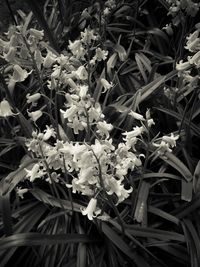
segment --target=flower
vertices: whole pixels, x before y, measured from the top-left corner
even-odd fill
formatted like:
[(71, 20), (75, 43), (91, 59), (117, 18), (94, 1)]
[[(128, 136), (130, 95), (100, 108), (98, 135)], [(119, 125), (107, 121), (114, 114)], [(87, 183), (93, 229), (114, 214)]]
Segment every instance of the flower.
[(88, 74), (86, 68), (84, 66), (80, 66), (76, 71), (72, 71), (72, 74), (78, 79), (83, 80), (87, 80), (88, 76)]
[(30, 28), (29, 31), (30, 35), (37, 39), (38, 40), (42, 40), (44, 36), (44, 30), (42, 30), (40, 31), (33, 28)]
[(28, 193), (28, 189), (26, 188), (17, 187), (16, 190), (17, 195), (21, 198), (23, 199), (25, 197), (23, 196), (27, 191)]
[(190, 68), (191, 65), (190, 62), (186, 61), (187, 62), (183, 62), (183, 60), (180, 60), (179, 63), (176, 63), (176, 70), (181, 71), (185, 70), (189, 68)]
[(15, 115), (17, 115), (13, 113), (11, 109), (11, 107), (8, 101), (4, 99), (4, 100), (0, 102), (0, 117), (7, 117)]
[(47, 54), (43, 61), (43, 64), (44, 68), (50, 68), (51, 67), (54, 62), (55, 64), (56, 58), (57, 58), (55, 54), (54, 54), (50, 51), (48, 50)]
[(44, 174), (43, 171), (40, 170), (40, 166), (37, 162), (30, 171), (29, 169), (28, 171), (25, 167), (26, 174), (27, 172), (26, 176), (30, 179), (30, 182), (32, 182), (37, 178), (39, 178)]
[(38, 111), (28, 112), (27, 110), (27, 112), (29, 116), (34, 122), (38, 120), (42, 115), (43, 114), (41, 110), (36, 110)]
[(105, 135), (107, 139), (109, 136), (109, 130), (110, 132), (113, 128), (113, 125), (108, 123), (105, 121), (101, 122), (101, 121), (97, 123), (97, 130), (98, 128), (97, 133), (98, 133), (102, 136)]
[(43, 140), (46, 141), (50, 138), (53, 137), (55, 138), (56, 137), (56, 133), (54, 129), (53, 128), (48, 126), (49, 125), (46, 125), (46, 129), (44, 131), (45, 134), (43, 136)]
[(27, 99), (27, 103), (32, 103), (38, 101), (40, 99), (41, 95), (40, 93), (36, 93), (32, 95), (31, 96), (29, 92), (26, 96)]
[(104, 88), (103, 94), (104, 92), (105, 94), (105, 92), (113, 87), (113, 83), (111, 82), (110, 84), (106, 79), (102, 78), (101, 79), (100, 81), (101, 83)]
[(96, 208), (97, 204), (97, 199), (93, 198), (91, 198), (87, 207), (88, 208), (81, 208), (81, 212), (83, 215), (87, 215), (87, 216), (89, 220), (94, 220), (92, 219), (98, 215), (95, 215)]
[(130, 117), (131, 115), (134, 119), (144, 121), (145, 120), (143, 116), (141, 114), (131, 111), (129, 113)]
[(25, 80), (32, 71), (29, 72), (29, 73), (24, 69), (22, 69), (19, 65), (15, 64), (13, 67), (14, 73), (13, 71), (13, 75), (12, 77), (15, 82), (21, 82)]
[(91, 30), (86, 28), (83, 33), (82, 31), (81, 34), (81, 41), (86, 44), (91, 44), (92, 39), (93, 40), (96, 40), (97, 38), (96, 34), (95, 36), (94, 34), (94, 30)]

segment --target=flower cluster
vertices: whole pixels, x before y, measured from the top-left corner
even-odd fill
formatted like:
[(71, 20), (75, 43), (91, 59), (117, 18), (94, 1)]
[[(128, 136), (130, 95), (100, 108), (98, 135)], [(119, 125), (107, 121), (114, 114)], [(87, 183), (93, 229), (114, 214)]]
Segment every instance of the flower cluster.
[(194, 17), (196, 17), (195, 16), (199, 10), (199, 3), (195, 3), (194, 1), (190, 0), (166, 0), (166, 2), (170, 5), (169, 12), (168, 14), (172, 15), (174, 17), (176, 16), (178, 12), (183, 11), (185, 11), (187, 15)]

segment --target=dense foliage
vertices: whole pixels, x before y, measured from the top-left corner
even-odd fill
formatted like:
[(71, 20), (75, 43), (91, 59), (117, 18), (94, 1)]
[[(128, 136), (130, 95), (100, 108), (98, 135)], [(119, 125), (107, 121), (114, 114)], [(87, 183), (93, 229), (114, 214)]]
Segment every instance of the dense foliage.
[(134, 266), (138, 267), (183, 266), (200, 267), (200, 213), (199, 209), (200, 197), (199, 188), (200, 166), (198, 146), (200, 137), (199, 115), (200, 111), (199, 71), (200, 63), (200, 28), (199, 13), (200, 3), (191, 0), (127, 1), (112, 0), (104, 1), (48, 0), (40, 2), (28, 0), (26, 4), (31, 11), (18, 10), (16, 14), (12, 10), (12, 6), (6, 1), (13, 22), (0, 39), (1, 64), (0, 69), (0, 185), (1, 218), (0, 231), (0, 266), (57, 266), (98, 267)]

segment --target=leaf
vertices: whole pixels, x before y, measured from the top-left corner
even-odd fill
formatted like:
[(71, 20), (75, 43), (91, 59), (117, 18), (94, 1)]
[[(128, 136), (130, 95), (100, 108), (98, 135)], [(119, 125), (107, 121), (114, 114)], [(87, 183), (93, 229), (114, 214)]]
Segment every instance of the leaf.
[[(160, 108), (154, 107), (154, 108), (171, 116), (179, 120), (180, 121), (182, 121), (182, 115), (177, 113), (178, 112), (175, 112), (171, 110), (169, 110), (165, 108)], [(191, 128), (189, 129), (192, 129), (193, 130), (195, 135), (198, 136), (200, 135), (200, 127), (197, 126), (188, 119), (186, 118), (185, 117), (182, 123), (185, 124)]]
[(15, 247), (28, 246), (33, 246), (50, 245), (61, 244), (76, 243), (83, 242), (81, 243), (86, 243), (97, 242), (96, 238), (92, 238), (87, 236), (88, 235), (80, 234), (60, 234), (52, 235), (36, 233), (18, 233), (20, 234), (15, 234), (11, 236), (3, 238), (0, 239), (0, 250), (4, 250)]
[(40, 7), (37, 2), (33, 2), (32, 0), (27, 0), (27, 4), (28, 4), (31, 10), (32, 11), (41, 27), (44, 31), (52, 47), (58, 52), (59, 52), (59, 48), (51, 30), (50, 29), (46, 20), (45, 19), (43, 14), (40, 8)]
[(153, 206), (149, 206), (148, 208), (148, 212), (152, 213), (160, 217), (161, 217), (166, 220), (176, 224), (177, 225), (179, 225), (179, 219), (177, 217), (170, 214), (164, 211)]
[(101, 225), (103, 233), (107, 236), (107, 238), (111, 240), (111, 242), (115, 244), (115, 246), (119, 248), (122, 252), (136, 263), (138, 267), (151, 267), (143, 262), (139, 262), (141, 261), (135, 256), (136, 253), (132, 251), (125, 241), (110, 227), (105, 223), (103, 221)]
[(184, 177), (187, 182), (188, 180), (188, 182), (192, 180), (193, 176), (189, 170), (182, 161), (181, 161), (173, 154), (169, 152), (166, 152), (164, 157), (160, 156), (164, 161), (174, 168), (180, 173), (181, 173), (183, 177)]
[(200, 191), (200, 160), (199, 160), (196, 166), (194, 173), (194, 192), (196, 193)]
[(140, 223), (143, 222), (147, 211), (147, 200), (149, 192), (150, 184), (144, 181), (143, 181), (141, 186), (139, 190), (137, 201), (137, 204), (135, 209), (134, 218), (136, 221)]
[(25, 163), (20, 166), (17, 170), (12, 172), (4, 179), (0, 182), (0, 187), (2, 191), (2, 195), (8, 194), (9, 193), (15, 188), (17, 184), (25, 178), (27, 173), (26, 174), (25, 168), (30, 168), (39, 160), (35, 159), (30, 159), (32, 160), (29, 160)]
[(165, 76), (162, 76), (158, 78), (148, 84), (142, 88), (139, 90), (141, 90), (141, 94), (140, 103), (150, 96), (153, 92), (154, 94), (157, 89), (158, 89), (160, 85), (164, 83), (166, 78)]
[(181, 199), (189, 202), (192, 200), (193, 184), (193, 182), (191, 181), (188, 182), (184, 180), (182, 180), (181, 183)]
[[(50, 206), (62, 208), (63, 207), (67, 210), (71, 211), (73, 210), (77, 212), (81, 212), (80, 208), (83, 208), (83, 206), (73, 202), (72, 204), (71, 201), (65, 200), (61, 200), (63, 199), (58, 200), (58, 199), (46, 193), (42, 190), (38, 189), (32, 189), (28, 191), (34, 196), (34, 197), (40, 201), (41, 201), (46, 204), (49, 204)], [(72, 209), (72, 205), (73, 203), (73, 207)]]

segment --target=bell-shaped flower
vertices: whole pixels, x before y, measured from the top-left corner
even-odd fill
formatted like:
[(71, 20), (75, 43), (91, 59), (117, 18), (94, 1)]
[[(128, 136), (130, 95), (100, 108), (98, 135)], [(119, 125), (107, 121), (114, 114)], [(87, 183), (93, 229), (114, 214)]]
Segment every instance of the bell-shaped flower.
[(81, 41), (86, 44), (91, 44), (92, 40), (96, 40), (97, 38), (98, 37), (94, 34), (94, 30), (92, 30), (87, 28), (83, 31), (85, 32), (81, 32)]
[(53, 64), (56, 62), (56, 58), (57, 58), (55, 54), (54, 54), (50, 51), (48, 51), (46, 56), (43, 60), (43, 64), (44, 68), (50, 68), (52, 65)]
[(101, 78), (100, 83), (101, 81), (101, 83), (104, 88), (103, 94), (104, 92), (105, 94), (105, 92), (113, 87), (113, 83), (111, 82), (110, 84), (105, 78)]
[(39, 100), (41, 96), (41, 94), (40, 93), (36, 93), (32, 95), (31, 96), (29, 92), (26, 96), (27, 100), (27, 102), (28, 104), (33, 103)]
[(33, 169), (29, 170), (25, 168), (26, 174), (27, 172), (26, 176), (30, 179), (30, 182), (33, 182), (36, 178), (40, 178), (44, 173), (40, 170), (40, 166), (39, 163), (37, 163), (31, 168)]
[(80, 66), (76, 71), (72, 71), (72, 73), (77, 79), (82, 80), (87, 80), (88, 76), (88, 73), (85, 67), (84, 66)]
[(16, 115), (18, 114), (14, 114), (11, 109), (11, 107), (9, 103), (5, 98), (4, 100), (0, 102), (0, 117), (4, 117), (5, 118), (11, 116)]
[(94, 220), (92, 219), (98, 215), (94, 214), (96, 213), (97, 199), (93, 198), (91, 198), (91, 200), (89, 202), (87, 207), (85, 208), (81, 208), (81, 212), (83, 215), (87, 215), (87, 216), (89, 220)]
[(37, 110), (32, 112), (27, 111), (28, 114), (31, 119), (35, 122), (40, 118), (43, 114), (41, 110)]
[(23, 199), (24, 198), (24, 194), (28, 192), (28, 189), (26, 188), (17, 187), (16, 190), (17, 195), (21, 198)]
[(44, 30), (42, 30), (40, 31), (33, 28), (30, 28), (29, 31), (30, 35), (37, 39), (38, 40), (42, 40), (44, 36)]
[(6, 54), (5, 52), (3, 58), (8, 62), (13, 63), (15, 59), (17, 49), (16, 51), (16, 48), (11, 46)]
[(143, 115), (140, 114), (133, 111), (130, 111), (129, 114), (130, 116), (137, 120), (144, 121), (145, 120), (143, 116)]
[(101, 122), (98, 122), (97, 125), (97, 130), (98, 128), (97, 133), (98, 133), (102, 136), (103, 136), (105, 135), (107, 139), (109, 136), (109, 132), (113, 129), (113, 125), (108, 123), (105, 121)]

